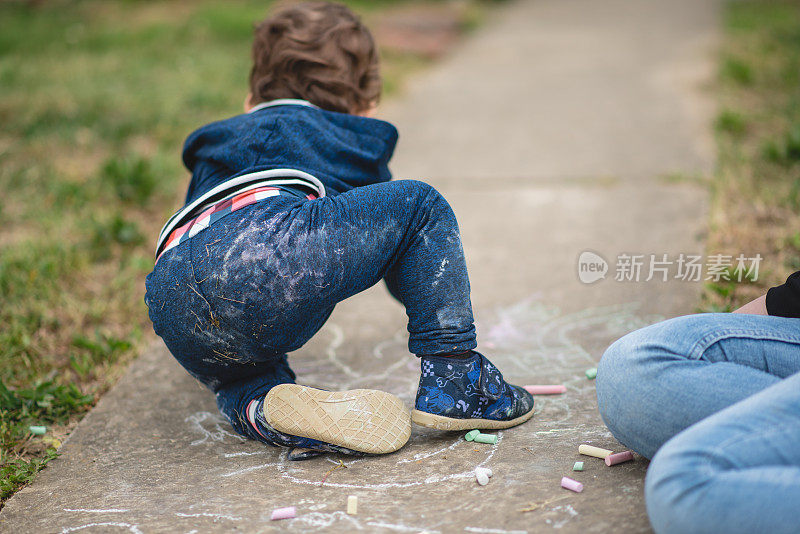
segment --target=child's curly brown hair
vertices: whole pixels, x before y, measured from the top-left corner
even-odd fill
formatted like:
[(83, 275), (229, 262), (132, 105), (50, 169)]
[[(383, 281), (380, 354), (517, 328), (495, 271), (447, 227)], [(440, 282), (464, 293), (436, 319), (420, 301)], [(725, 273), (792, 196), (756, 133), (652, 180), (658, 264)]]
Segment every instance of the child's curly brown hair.
[(379, 100), (381, 89), (378, 53), (372, 35), (353, 12), (343, 5), (324, 2), (306, 2), (281, 9), (256, 26), (252, 50), (253, 66), (250, 75), (250, 106), (280, 98), (297, 98), (307, 100), (323, 109), (345, 113), (363, 113), (375, 106)]

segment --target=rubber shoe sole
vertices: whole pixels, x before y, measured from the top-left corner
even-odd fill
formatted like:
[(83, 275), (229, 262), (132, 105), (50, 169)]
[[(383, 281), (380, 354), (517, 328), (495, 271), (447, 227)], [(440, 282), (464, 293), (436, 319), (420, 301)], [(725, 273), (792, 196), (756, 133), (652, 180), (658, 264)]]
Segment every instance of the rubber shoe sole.
[(411, 431), (411, 419), (409, 411), (399, 398), (383, 391), (363, 389), (335, 392), (326, 391), (295, 384), (283, 384), (273, 387), (268, 393), (263, 406), (265, 419), (277, 430), (284, 433), (313, 439), (367, 453), (382, 454), (396, 451), (408, 441)]
[(442, 430), (453, 431), (478, 429), (482, 430), (503, 429), (509, 428), (523, 423), (530, 419), (534, 413), (534, 409), (514, 419), (505, 421), (493, 420), (477, 418), (465, 419), (451, 418), (429, 413), (414, 409), (411, 416), (413, 423), (422, 426)]

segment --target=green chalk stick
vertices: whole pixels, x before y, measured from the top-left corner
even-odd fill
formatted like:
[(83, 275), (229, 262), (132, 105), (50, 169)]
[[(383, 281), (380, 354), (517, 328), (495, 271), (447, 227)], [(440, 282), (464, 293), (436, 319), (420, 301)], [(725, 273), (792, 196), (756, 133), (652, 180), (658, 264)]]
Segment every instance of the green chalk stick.
[(474, 437), (474, 441), (478, 443), (493, 444), (497, 443), (498, 439), (496, 435), (484, 434), (479, 433), (478, 435)]
[(585, 371), (585, 375), (587, 379), (595, 379), (597, 375), (597, 368), (590, 368)]
[(476, 429), (469, 432), (463, 438), (467, 441), (473, 441), (477, 435), (478, 436), (480, 433), (480, 431)]
[(573, 466), (573, 471), (583, 471), (584, 469), (584, 463), (580, 461), (576, 462), (575, 462)]
[(44, 435), (46, 432), (46, 426), (29, 426), (29, 430), (31, 434), (38, 435)]

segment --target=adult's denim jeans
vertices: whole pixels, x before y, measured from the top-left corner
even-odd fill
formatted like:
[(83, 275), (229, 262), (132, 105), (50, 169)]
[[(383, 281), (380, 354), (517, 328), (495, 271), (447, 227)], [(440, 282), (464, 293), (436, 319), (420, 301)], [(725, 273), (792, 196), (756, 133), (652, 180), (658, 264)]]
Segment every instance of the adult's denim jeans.
[(597, 379), (598, 403), (604, 422), (620, 442), (651, 459), (645, 486), (648, 515), (657, 533), (773, 533), (800, 532), (800, 319), (738, 314), (702, 314), (673, 319), (641, 329), (620, 339), (609, 348), (599, 364)]
[(325, 323), (337, 303), (384, 280), (392, 294), (405, 306), (408, 317), (409, 349), (414, 355), (463, 352), (476, 347), (469, 283), (457, 222), (450, 206), (436, 190), (423, 182), (402, 180), (360, 187), (339, 195), (312, 200), (279, 195), (231, 213), (163, 255), (147, 279), (146, 300), (155, 331), (186, 370), (216, 393), (218, 407), (238, 432), (256, 439), (261, 439), (245, 421), (245, 407), (250, 400), (263, 396), (273, 385), (295, 381), (285, 355), (303, 346)]

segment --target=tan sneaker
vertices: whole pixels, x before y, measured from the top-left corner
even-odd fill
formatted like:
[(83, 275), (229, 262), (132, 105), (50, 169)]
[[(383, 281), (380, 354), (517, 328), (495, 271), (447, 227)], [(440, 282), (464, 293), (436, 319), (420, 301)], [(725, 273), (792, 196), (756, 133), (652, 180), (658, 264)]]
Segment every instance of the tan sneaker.
[(263, 405), (263, 414), (267, 422), (277, 431), (292, 435), (310, 438), (357, 451), (375, 454), (389, 453), (398, 450), (409, 440), (411, 429), (411, 419), (410, 412), (399, 398), (383, 391), (363, 389), (335, 392), (322, 390), (296, 384), (279, 384), (269, 391)]

